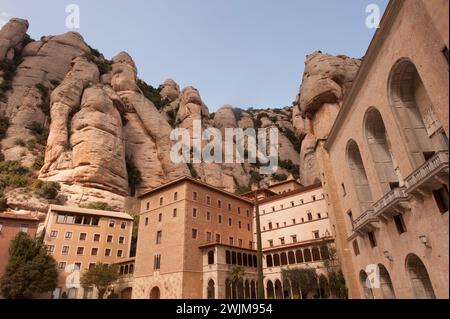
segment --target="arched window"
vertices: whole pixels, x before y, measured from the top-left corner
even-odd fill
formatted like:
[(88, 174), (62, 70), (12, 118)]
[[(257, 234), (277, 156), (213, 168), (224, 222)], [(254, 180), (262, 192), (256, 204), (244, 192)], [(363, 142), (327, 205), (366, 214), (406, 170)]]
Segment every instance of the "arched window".
[(371, 208), (372, 202), (373, 204), (372, 196), (367, 176), (358, 146), (353, 140), (350, 140), (347, 146), (347, 158), (357, 196), (362, 212), (364, 212)]
[(306, 250), (305, 248), (303, 252), (304, 256), (304, 262), (311, 262), (312, 260), (311, 252), (309, 248), (306, 248)]
[(207, 299), (215, 299), (215, 284), (213, 280), (211, 278), (208, 283), (207, 292)]
[(134, 273), (134, 265), (132, 264), (130, 264), (129, 269), (129, 273), (132, 274)]
[(273, 259), (274, 257), (274, 266), (280, 266), (280, 256), (278, 254), (274, 254)]
[(246, 253), (243, 253), (242, 257), (243, 259), (243, 266), (248, 266), (248, 258)]
[(296, 263), (295, 256), (294, 252), (293, 251), (289, 251), (288, 254), (288, 261), (289, 265), (295, 264)]
[(361, 270), (360, 273), (359, 280), (360, 278), (360, 283), (363, 289), (365, 299), (372, 299), (374, 298), (372, 290), (370, 286), (370, 282), (369, 282), (367, 273), (363, 270)]
[(317, 247), (313, 247), (315, 248), (312, 248), (312, 259), (313, 261), (317, 261), (321, 259), (320, 257), (320, 253), (318, 248)]
[(322, 259), (326, 260), (330, 258), (329, 254), (329, 250), (327, 246), (323, 246), (321, 247), (320, 248), (320, 252)]
[(244, 299), (244, 284), (243, 279), (240, 279), (237, 285), (237, 298), (240, 299)]
[(250, 288), (250, 284), (248, 280), (245, 281), (244, 290), (244, 294), (245, 292), (244, 298), (246, 299), (250, 299), (251, 297)]
[(214, 251), (209, 251), (208, 254), (208, 265), (213, 265), (214, 263)]
[(233, 251), (231, 254), (232, 258), (231, 257), (232, 261), (232, 265), (236, 265), (237, 262), (236, 257), (236, 252)]
[(130, 266), (126, 265), (124, 267), (124, 274), (128, 274), (129, 272), (129, 267)]
[(394, 299), (396, 298), (391, 279), (389, 274), (387, 270), (384, 265), (380, 264), (378, 265), (379, 269), (380, 286), (383, 296), (384, 299)]
[(278, 299), (283, 299), (283, 291), (281, 281), (277, 279), (275, 282), (275, 298)]
[(273, 266), (273, 260), (272, 255), (267, 255), (266, 258), (266, 264), (268, 268), (274, 267)]
[(274, 299), (275, 294), (274, 293), (274, 287), (272, 281), (268, 280), (267, 284), (266, 285), (266, 298), (269, 299)]
[(249, 254), (247, 255), (248, 261), (248, 265), (249, 267), (253, 267), (253, 258), (251, 254)]
[(237, 264), (240, 266), (242, 266), (242, 253), (239, 252), (237, 255)]
[(366, 114), (365, 119), (365, 134), (374, 163), (378, 178), (384, 193), (387, 193), (391, 190), (399, 186), (399, 178), (395, 170), (396, 165), (394, 162), (389, 143), (387, 138), (386, 131), (383, 120), (379, 111), (374, 108), (370, 108)]
[(418, 256), (411, 254), (407, 256), (406, 262), (407, 272), (410, 278), (412, 287), (416, 298), (419, 299), (434, 299), (436, 298), (429, 276), (425, 266)]
[(393, 68), (391, 72), (389, 84), (390, 103), (393, 109), (396, 120), (401, 132), (404, 136), (412, 163), (415, 168), (419, 167), (437, 151), (442, 150), (448, 150), (448, 140), (436, 115), (430, 98), (414, 64), (409, 59), (401, 59)]
[(292, 299), (291, 292), (291, 285), (289, 280), (285, 279), (283, 281), (283, 298), (286, 299)]
[(303, 255), (302, 251), (300, 250), (296, 250), (295, 255), (296, 253), (296, 262), (298, 263), (302, 263), (304, 262)]
[(283, 266), (288, 264), (287, 256), (285, 252), (281, 253), (281, 265), (283, 265)]
[(253, 279), (251, 282), (251, 297), (252, 299), (256, 299), (257, 295), (256, 297), (256, 287), (255, 282)]
[(330, 294), (329, 283), (327, 278), (323, 275), (323, 274), (319, 276), (319, 286), (320, 292), (319, 290), (320, 296), (320, 297), (324, 299), (329, 298)]
[(160, 291), (159, 287), (156, 286), (152, 288), (150, 292), (150, 299), (160, 299)]
[(255, 255), (253, 255), (253, 267), (255, 267), (256, 268), (258, 264), (257, 256)]
[(230, 251), (227, 250), (226, 253), (226, 264), (229, 264), (227, 265), (231, 264), (231, 256)]

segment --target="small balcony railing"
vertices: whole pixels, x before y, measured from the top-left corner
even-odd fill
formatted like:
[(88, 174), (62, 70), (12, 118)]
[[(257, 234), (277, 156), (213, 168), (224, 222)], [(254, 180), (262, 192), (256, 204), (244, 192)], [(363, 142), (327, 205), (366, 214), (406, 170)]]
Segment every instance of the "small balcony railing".
[(409, 193), (414, 195), (418, 194), (423, 196), (427, 192), (441, 186), (442, 185), (448, 183), (449, 171), (449, 156), (448, 151), (439, 151), (425, 163), (417, 169), (409, 176), (405, 180)]
[(373, 209), (366, 209), (360, 216), (353, 221), (353, 228), (354, 232), (361, 234), (363, 234), (372, 231), (377, 228), (378, 219), (375, 217)]
[(386, 194), (379, 200), (373, 205), (374, 209), (374, 216), (377, 217), (388, 218), (399, 213), (404, 213), (405, 211), (410, 209), (409, 201), (410, 197), (406, 187), (400, 187), (392, 190)]

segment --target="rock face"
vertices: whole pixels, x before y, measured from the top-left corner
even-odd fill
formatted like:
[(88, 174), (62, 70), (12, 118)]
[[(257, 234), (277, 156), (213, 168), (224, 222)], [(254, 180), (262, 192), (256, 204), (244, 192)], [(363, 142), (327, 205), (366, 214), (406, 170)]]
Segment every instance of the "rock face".
[(349, 58), (345, 56), (335, 56), (316, 52), (306, 57), (305, 69), (302, 84), (293, 109), (293, 122), (297, 133), (301, 140), (300, 163), (300, 168), (301, 180), (306, 186), (321, 180), (317, 160), (316, 151), (318, 143), (326, 139), (332, 127), (338, 113), (341, 104), (345, 96), (348, 92), (355, 78), (359, 68), (361, 60)]
[[(292, 122), (292, 108), (256, 110), (241, 110), (226, 104), (214, 114), (210, 114), (197, 89), (191, 86), (181, 89), (174, 80), (168, 79), (158, 88), (153, 88), (138, 78), (138, 71), (132, 58), (125, 52), (119, 53), (109, 61), (87, 45), (79, 34), (71, 32), (62, 35), (43, 37), (38, 41), (30, 40), (27, 34), (28, 21), (13, 19), (0, 30), (0, 120), (4, 122), (4, 132), (0, 132), (0, 149), (5, 161), (16, 161), (31, 170), (36, 178), (61, 185), (57, 203), (69, 205), (86, 205), (96, 202), (106, 202), (114, 209), (120, 210), (133, 200), (128, 196), (144, 191), (185, 175), (191, 175), (215, 186), (233, 191), (247, 191), (258, 181), (262, 187), (275, 179), (281, 180), (291, 175), (298, 175), (300, 143)], [(216, 128), (224, 132), (225, 128), (278, 128), (280, 168), (274, 176), (259, 176), (257, 165), (248, 163), (238, 164), (210, 163), (176, 164), (171, 161), (170, 152), (174, 143), (169, 136), (174, 128), (185, 128), (192, 134), (194, 120), (202, 120), (202, 129)], [(32, 196), (26, 188), (6, 187), (4, 194), (10, 207), (32, 210), (37, 209), (43, 211), (48, 203)], [(209, 141), (202, 141), (203, 147)], [(336, 96), (341, 93), (336, 89)]]

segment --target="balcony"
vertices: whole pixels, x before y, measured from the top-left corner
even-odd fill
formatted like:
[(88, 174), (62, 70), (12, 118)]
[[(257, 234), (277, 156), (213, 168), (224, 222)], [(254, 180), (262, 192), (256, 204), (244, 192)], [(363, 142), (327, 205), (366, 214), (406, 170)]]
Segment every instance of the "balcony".
[(441, 151), (437, 153), (409, 176), (405, 180), (408, 189), (408, 193), (420, 197), (424, 197), (430, 191), (440, 187), (444, 184), (448, 184), (449, 170), (449, 156), (448, 151)]
[(379, 200), (373, 205), (374, 209), (374, 217), (380, 217), (386, 219), (390, 218), (397, 214), (402, 213), (410, 209), (409, 201), (410, 197), (405, 186), (400, 188), (396, 188), (392, 190), (386, 194)]
[(354, 232), (359, 234), (361, 235), (368, 232), (375, 230), (377, 227), (378, 220), (375, 216), (374, 211), (373, 209), (367, 209), (357, 218), (353, 221), (353, 228)]

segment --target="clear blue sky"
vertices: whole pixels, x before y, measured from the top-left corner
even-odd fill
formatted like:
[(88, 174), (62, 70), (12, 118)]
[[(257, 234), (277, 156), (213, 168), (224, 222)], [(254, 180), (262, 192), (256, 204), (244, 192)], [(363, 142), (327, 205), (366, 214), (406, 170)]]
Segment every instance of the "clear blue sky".
[(121, 51), (128, 51), (138, 66), (139, 76), (150, 84), (156, 86), (171, 77), (183, 87), (192, 85), (198, 88), (203, 99), (212, 112), (227, 103), (237, 107), (280, 107), (291, 104), (297, 93), (303, 73), (305, 55), (317, 50), (333, 54), (344, 54), (354, 57), (360, 57), (364, 55), (375, 30), (365, 27), (366, 14), (365, 9), (369, 3), (376, 3), (383, 12), (389, 0), (270, 0), (152, 0), (148, 1), (84, 0), (53, 1), (49, 0), (0, 0), (0, 20), (6, 16), (26, 18), (30, 23), (29, 35), (38, 40), (42, 35), (60, 34), (69, 31), (65, 25), (66, 14), (65, 9), (68, 4), (78, 4), (81, 12), (81, 28), (77, 30), (92, 47), (96, 48), (110, 58)]

